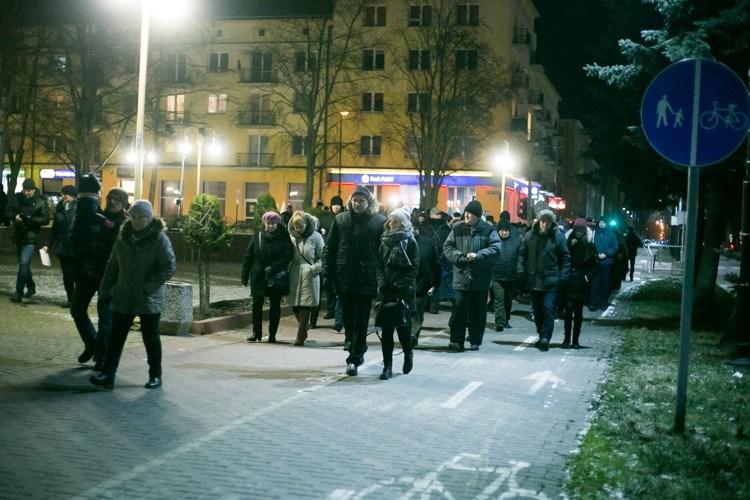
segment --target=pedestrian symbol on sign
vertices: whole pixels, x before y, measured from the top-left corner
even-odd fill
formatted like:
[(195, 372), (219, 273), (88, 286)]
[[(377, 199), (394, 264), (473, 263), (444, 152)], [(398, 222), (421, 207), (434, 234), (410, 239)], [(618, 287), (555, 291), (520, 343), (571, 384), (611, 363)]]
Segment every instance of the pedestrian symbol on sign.
[(672, 128), (682, 127), (684, 118), (682, 107), (675, 112), (668, 100), (668, 96), (665, 94), (658, 102), (656, 107), (657, 119), (656, 129), (662, 126), (667, 127), (669, 126), (669, 118), (667, 113), (674, 115), (674, 120)]

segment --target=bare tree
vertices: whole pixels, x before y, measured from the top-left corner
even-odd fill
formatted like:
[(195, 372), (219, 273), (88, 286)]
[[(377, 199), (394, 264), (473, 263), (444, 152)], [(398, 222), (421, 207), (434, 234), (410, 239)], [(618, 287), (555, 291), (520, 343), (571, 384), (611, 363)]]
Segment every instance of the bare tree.
[(493, 127), (493, 115), (498, 107), (510, 94), (510, 81), (507, 63), (496, 56), (485, 40), (489, 34), (487, 28), (467, 18), (468, 12), (460, 12), (454, 0), (436, 0), (419, 6), (415, 16), (410, 18), (410, 26), (400, 29), (392, 48), (393, 60), (400, 70), (399, 74), (409, 88), (406, 119), (403, 118), (403, 109), (392, 110), (391, 129), (386, 139), (401, 146), (405, 156), (419, 173), (421, 208), (428, 209), (436, 205), (439, 190), (445, 177), (460, 166), (470, 166), (475, 162), (477, 147), (497, 132)]

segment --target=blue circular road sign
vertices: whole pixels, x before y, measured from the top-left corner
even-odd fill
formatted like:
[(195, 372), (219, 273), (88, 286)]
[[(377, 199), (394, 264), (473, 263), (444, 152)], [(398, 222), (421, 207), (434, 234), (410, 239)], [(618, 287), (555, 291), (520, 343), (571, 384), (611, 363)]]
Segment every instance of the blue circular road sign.
[(687, 166), (705, 166), (719, 162), (732, 154), (743, 141), (750, 125), (750, 101), (747, 88), (735, 72), (723, 64), (703, 59), (688, 59), (673, 64), (662, 71), (651, 82), (644, 95), (641, 107), (641, 122), (643, 130), (651, 146), (663, 157), (677, 164)]

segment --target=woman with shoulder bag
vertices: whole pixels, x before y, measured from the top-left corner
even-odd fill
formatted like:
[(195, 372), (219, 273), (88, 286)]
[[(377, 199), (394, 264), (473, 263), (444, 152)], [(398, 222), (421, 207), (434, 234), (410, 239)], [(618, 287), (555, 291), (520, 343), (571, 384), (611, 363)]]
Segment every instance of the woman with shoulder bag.
[(267, 296), (270, 304), (269, 319), (269, 343), (275, 343), (280, 319), (280, 308), (281, 296), (289, 294), (288, 267), (292, 257), (293, 247), (286, 230), (281, 223), (281, 217), (276, 211), (268, 211), (262, 216), (263, 230), (253, 235), (248, 246), (245, 254), (241, 276), (242, 286), (250, 286), (252, 298), (252, 326), (253, 334), (247, 338), (247, 342), (256, 342), (261, 340), (262, 334), (263, 304)]
[(298, 322), (297, 336), (294, 345), (303, 346), (308, 334), (312, 309), (318, 307), (320, 300), (320, 275), (322, 271), (322, 261), (324, 242), (322, 235), (316, 231), (317, 223), (313, 216), (301, 211), (296, 211), (292, 216), (288, 225), (289, 234), (294, 248), (292, 260), (289, 270), (290, 292), (290, 301)]
[(391, 213), (385, 223), (377, 260), (377, 273), (378, 291), (376, 325), (382, 327), (382, 336), (381, 341), (384, 363), (380, 379), (386, 380), (392, 377), (392, 355), (394, 347), (393, 333), (396, 329), (404, 354), (403, 373), (407, 374), (413, 369), (413, 351), (410, 333), (411, 327), (411, 314), (415, 309), (415, 297), (416, 279), (419, 263), (419, 250), (413, 234), (412, 225), (408, 211), (404, 209), (397, 209)]

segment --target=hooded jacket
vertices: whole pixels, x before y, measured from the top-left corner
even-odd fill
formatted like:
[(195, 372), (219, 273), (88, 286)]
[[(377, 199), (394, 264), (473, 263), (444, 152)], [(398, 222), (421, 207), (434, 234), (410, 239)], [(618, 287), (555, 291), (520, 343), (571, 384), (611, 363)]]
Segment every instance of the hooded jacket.
[[(445, 242), (443, 249), (446, 259), (453, 264), (453, 289), (463, 291), (475, 291), (488, 290), (492, 276), (492, 270), (501, 246), (501, 241), (493, 226), (480, 219), (474, 227), (462, 221), (454, 224)], [(477, 253), (477, 258), (472, 262), (467, 262), (467, 253)]]
[(420, 256), (418, 246), (411, 231), (398, 231), (393, 233), (387, 232), (383, 234), (378, 252), (377, 267), (377, 277), (379, 298), (388, 302), (403, 298), (413, 312), (415, 303), (416, 278), (418, 273)]
[(160, 314), (164, 306), (164, 283), (175, 273), (176, 261), (170, 240), (165, 233), (166, 226), (161, 218), (154, 218), (142, 231), (136, 232), (130, 220), (124, 223), (112, 250), (99, 290), (100, 300), (111, 300), (111, 311), (123, 314)]
[(348, 210), (336, 215), (327, 240), (325, 263), (328, 276), (332, 281), (337, 294), (350, 293), (372, 296), (377, 295), (377, 285), (376, 272), (378, 253), (385, 217), (378, 212), (378, 203), (367, 189), (357, 189), (352, 195), (359, 194), (368, 198), (368, 206), (365, 214), (358, 214), (353, 211), (351, 196), (347, 204)]
[(53, 224), (48, 237), (47, 245), (50, 249), (54, 249), (54, 254), (61, 258), (69, 258), (73, 256), (73, 252), (70, 242), (70, 236), (74, 219), (77, 200), (72, 200), (66, 208), (66, 203), (61, 200), (57, 205), (53, 220)]
[(556, 223), (552, 223), (550, 229), (543, 235), (540, 231), (540, 223), (536, 221), (526, 236), (520, 251), (519, 268), (523, 270), (525, 277), (527, 289), (537, 291), (551, 291), (566, 283), (570, 273), (570, 256), (564, 236), (560, 232)]
[[(282, 271), (287, 271), (292, 258), (293, 247), (286, 228), (279, 223), (274, 231), (270, 234), (262, 230), (254, 234), (249, 243), (245, 253), (241, 275), (241, 280), (244, 285), (249, 284), (253, 296), (265, 296), (268, 278)], [(270, 274), (265, 272), (270, 267)]]
[(607, 227), (602, 229), (597, 227), (595, 231), (594, 242), (598, 253), (602, 253), (606, 255), (606, 259), (599, 260), (599, 264), (605, 266), (613, 266), (614, 256), (618, 253), (619, 247), (618, 237)]
[(493, 280), (498, 281), (515, 281), (518, 276), (518, 262), (522, 241), (516, 229), (515, 233), (511, 230), (509, 237), (505, 239), (500, 238), (501, 244), (499, 253), (493, 268), (492, 275)]
[[(49, 224), (50, 212), (47, 199), (40, 194), (38, 190), (35, 190), (34, 194), (28, 199), (23, 192), (19, 192), (10, 197), (8, 203), (6, 210), (6, 215), (14, 229), (13, 237), (13, 241), (18, 244), (37, 244), (41, 227)], [(21, 219), (20, 223), (14, 219), (18, 214)]]
[(292, 306), (307, 307), (314, 307), (320, 304), (320, 276), (323, 266), (322, 258), (325, 244), (322, 235), (316, 231), (316, 220), (309, 214), (305, 214), (305, 231), (300, 234), (296, 232), (290, 221), (288, 228), (289, 236), (294, 247), (291, 264), (289, 268), (290, 286), (289, 300)]
[(586, 236), (580, 239), (575, 236), (573, 229), (568, 230), (565, 235), (568, 249), (570, 254), (571, 267), (570, 276), (565, 289), (566, 297), (569, 302), (587, 302), (590, 297), (590, 285), (595, 275), (598, 268), (597, 263), (597, 252), (593, 242), (594, 231), (586, 227)]

